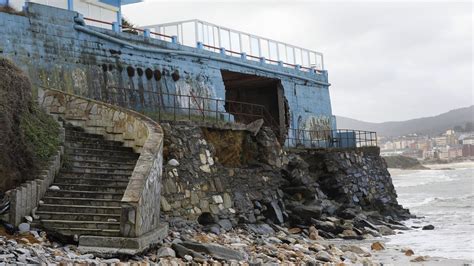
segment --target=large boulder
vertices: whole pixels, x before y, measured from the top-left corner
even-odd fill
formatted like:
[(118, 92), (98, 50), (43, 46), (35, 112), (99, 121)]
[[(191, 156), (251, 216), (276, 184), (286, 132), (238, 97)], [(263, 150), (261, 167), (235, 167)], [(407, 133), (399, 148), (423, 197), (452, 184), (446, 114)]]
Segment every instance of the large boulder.
[(245, 259), (244, 255), (238, 251), (229, 248), (216, 244), (207, 244), (195, 242), (190, 242), (187, 241), (180, 244), (189, 249), (199, 253), (204, 253), (209, 255), (215, 259), (220, 260), (235, 260), (240, 261)]

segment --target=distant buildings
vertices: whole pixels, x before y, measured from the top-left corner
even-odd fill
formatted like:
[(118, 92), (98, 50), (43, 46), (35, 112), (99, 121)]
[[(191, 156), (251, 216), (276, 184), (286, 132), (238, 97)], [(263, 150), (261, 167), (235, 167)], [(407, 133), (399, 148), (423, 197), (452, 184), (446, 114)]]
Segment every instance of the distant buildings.
[(450, 129), (441, 135), (432, 137), (428, 136), (420, 136), (415, 134), (394, 138), (383, 138), (379, 140), (382, 155), (386, 156), (395, 155), (403, 155), (423, 160), (437, 159), (446, 160), (452, 160), (464, 157), (474, 157), (474, 132), (470, 132), (458, 133)]

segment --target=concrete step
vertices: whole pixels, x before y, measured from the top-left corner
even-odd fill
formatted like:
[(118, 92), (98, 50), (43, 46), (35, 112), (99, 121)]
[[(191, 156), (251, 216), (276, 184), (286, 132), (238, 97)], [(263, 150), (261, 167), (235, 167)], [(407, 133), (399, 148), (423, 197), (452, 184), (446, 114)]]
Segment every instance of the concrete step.
[(131, 175), (133, 171), (134, 168), (114, 167), (98, 167), (78, 166), (67, 166), (67, 170), (71, 172), (81, 173), (104, 174), (110, 174), (127, 175)]
[(42, 201), (46, 204), (53, 204), (74, 205), (88, 205), (92, 208), (97, 206), (104, 207), (102, 206), (115, 207), (120, 207), (121, 205), (121, 200), (103, 199), (82, 198), (62, 197), (43, 197)]
[(77, 198), (98, 199), (108, 199), (121, 200), (123, 196), (123, 193), (119, 192), (108, 192), (86, 191), (64, 190), (49, 190), (45, 193), (45, 197), (68, 197)]
[(123, 155), (117, 155), (99, 154), (77, 153), (76, 153), (66, 150), (65, 153), (68, 160), (90, 160), (104, 162), (119, 162), (132, 163), (136, 163), (137, 160), (139, 155), (137, 154), (125, 156)]
[(134, 169), (136, 164), (134, 163), (114, 162), (95, 161), (93, 160), (68, 160), (68, 165), (72, 166), (93, 167), (120, 167), (125, 169), (129, 169), (133, 170)]
[(113, 146), (123, 147), (123, 143), (118, 141), (108, 140), (106, 140), (102, 138), (93, 138), (81, 137), (77, 137), (69, 135), (66, 135), (65, 137), (66, 143), (75, 143), (94, 144), (103, 144)]
[(106, 214), (110, 214), (121, 215), (121, 207), (99, 206), (92, 207), (88, 205), (77, 205), (55, 204), (49, 204), (43, 203), (38, 207), (38, 211), (57, 212), (80, 213), (91, 213)]
[(77, 228), (92, 229), (96, 229), (105, 230), (103, 229), (112, 230), (120, 230), (120, 222), (115, 222), (93, 221), (82, 221), (60, 220), (50, 220), (42, 219), (40, 222), (41, 225), (46, 228), (70, 228), (68, 229)]
[(54, 230), (64, 235), (74, 236), (75, 235), (81, 236), (82, 235), (101, 236), (116, 237), (120, 236), (120, 230), (99, 229), (95, 229), (77, 228), (51, 228)]
[(62, 177), (87, 178), (97, 178), (109, 180), (113, 179), (116, 180), (128, 180), (130, 177), (132, 173), (125, 174), (107, 173), (87, 173), (76, 171), (72, 171), (68, 169), (62, 169), (58, 175), (58, 177)]
[(100, 149), (86, 148), (76, 148), (70, 147), (69, 149), (67, 146), (65, 150), (66, 154), (71, 154), (90, 155), (111, 156), (117, 157), (121, 157), (133, 159), (137, 159), (139, 156), (139, 154), (132, 153), (127, 151), (107, 150)]
[(123, 179), (115, 178), (106, 178), (108, 179), (100, 178), (95, 178), (73, 177), (62, 177), (62, 176), (55, 179), (55, 182), (59, 183), (68, 184), (90, 185), (101, 185), (122, 186), (127, 186), (129, 182), (129, 178), (121, 178)]
[(110, 219), (115, 219), (116, 221), (120, 221), (120, 215), (118, 214), (109, 214), (87, 213), (81, 213), (61, 212), (39, 211), (35, 213), (40, 216), (40, 219), (51, 220), (58, 220), (65, 219), (63, 220), (84, 221), (107, 221)]
[(87, 191), (108, 192), (119, 192), (124, 193), (126, 188), (126, 186), (116, 186), (100, 185), (96, 185), (76, 184), (54, 183), (52, 184), (56, 186), (57, 186), (62, 190), (82, 190)]
[(81, 138), (92, 139), (105, 140), (103, 136), (98, 134), (94, 134), (82, 132), (79, 131), (66, 129), (65, 132), (66, 139), (67, 138)]
[(133, 153), (134, 151), (132, 148), (128, 147), (114, 145), (110, 145), (99, 142), (98, 143), (94, 143), (70, 142), (66, 142), (65, 146), (67, 147), (65, 148), (80, 148), (93, 149), (97, 149), (109, 151), (121, 151)]

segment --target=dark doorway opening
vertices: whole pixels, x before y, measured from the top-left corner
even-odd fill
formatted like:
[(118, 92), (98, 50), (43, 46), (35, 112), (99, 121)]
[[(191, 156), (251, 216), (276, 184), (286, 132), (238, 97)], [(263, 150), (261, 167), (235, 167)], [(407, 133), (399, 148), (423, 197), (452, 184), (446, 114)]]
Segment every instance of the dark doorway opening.
[[(280, 140), (284, 139), (289, 124), (288, 117), (288, 105), (284, 95), (283, 88), (279, 79), (270, 78), (236, 72), (221, 70), (226, 92), (226, 101), (233, 101), (250, 103), (264, 106), (265, 110), (263, 114), (265, 117), (265, 121), (264, 125), (272, 127)], [(231, 104), (226, 104), (226, 111), (232, 113), (237, 121), (242, 120), (237, 112), (233, 109)]]

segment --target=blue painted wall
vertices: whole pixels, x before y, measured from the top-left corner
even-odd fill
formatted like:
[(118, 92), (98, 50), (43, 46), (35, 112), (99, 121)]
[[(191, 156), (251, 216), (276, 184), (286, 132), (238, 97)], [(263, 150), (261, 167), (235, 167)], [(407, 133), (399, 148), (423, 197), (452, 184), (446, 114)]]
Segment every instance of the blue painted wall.
[[(332, 114), (327, 72), (310, 73), (283, 67), (245, 60), (168, 42), (125, 33), (118, 33), (108, 30), (90, 27), (97, 31), (132, 44), (153, 49), (175, 49), (201, 55), (201, 57), (150, 52), (142, 51), (79, 31), (74, 28), (77, 13), (52, 7), (29, 3), (25, 17), (0, 12), (0, 56), (11, 58), (28, 73), (33, 83), (98, 99), (117, 96), (119, 92), (113, 87), (132, 88), (143, 92), (138, 95), (130, 95), (133, 100), (129, 105), (138, 110), (148, 103), (153, 103), (154, 99), (145, 91), (183, 94), (225, 99), (225, 89), (221, 74), (222, 69), (249, 74), (280, 79), (284, 89), (284, 95), (288, 101), (290, 113), (290, 127), (311, 130), (335, 129), (335, 120)], [(138, 67), (144, 72), (148, 69), (163, 73), (162, 78), (158, 81), (153, 78), (147, 79), (146, 74), (138, 75)], [(177, 82), (172, 79), (171, 73), (179, 71), (180, 78)], [(225, 62), (204, 58), (218, 56), (231, 62)], [(129, 78), (126, 69), (131, 66), (136, 74)], [(183, 105), (189, 104), (184, 100)]]

